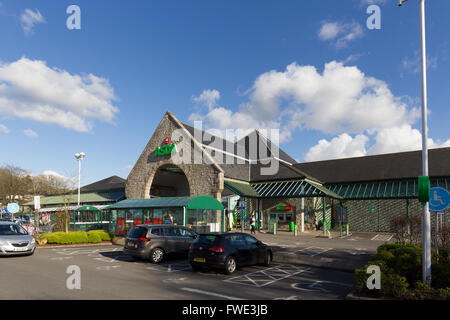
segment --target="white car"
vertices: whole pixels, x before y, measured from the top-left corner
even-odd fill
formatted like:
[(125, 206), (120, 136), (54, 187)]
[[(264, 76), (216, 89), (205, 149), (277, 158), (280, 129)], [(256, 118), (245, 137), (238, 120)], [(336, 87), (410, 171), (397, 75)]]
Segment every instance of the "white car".
[(35, 252), (36, 244), (35, 239), (21, 226), (17, 223), (4, 221), (0, 221), (0, 256), (25, 255), (31, 255)]

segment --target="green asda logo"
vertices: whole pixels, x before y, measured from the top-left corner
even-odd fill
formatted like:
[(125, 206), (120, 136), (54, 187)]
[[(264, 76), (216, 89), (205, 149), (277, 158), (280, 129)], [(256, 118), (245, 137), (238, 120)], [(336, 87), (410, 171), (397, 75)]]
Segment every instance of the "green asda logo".
[(158, 146), (155, 150), (154, 156), (156, 157), (159, 156), (168, 155), (174, 152), (176, 152), (176, 148), (174, 143), (171, 144), (167, 144), (163, 146), (159, 147)]

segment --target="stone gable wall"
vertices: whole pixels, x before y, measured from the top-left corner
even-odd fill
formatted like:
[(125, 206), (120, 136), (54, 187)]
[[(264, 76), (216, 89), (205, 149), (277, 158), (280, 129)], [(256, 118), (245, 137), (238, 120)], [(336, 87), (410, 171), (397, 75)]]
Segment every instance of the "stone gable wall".
[[(190, 196), (208, 195), (217, 198), (220, 202), (221, 194), (223, 187), (223, 173), (219, 171), (216, 167), (205, 161), (199, 164), (194, 164), (194, 152), (199, 152), (187, 135), (183, 136), (177, 136), (172, 142), (172, 134), (175, 130), (180, 129), (179, 124), (166, 113), (128, 176), (125, 190), (127, 199), (148, 198), (152, 182), (156, 172), (161, 167), (169, 164), (178, 166), (184, 173), (189, 183), (190, 192)], [(171, 138), (171, 142), (175, 143), (177, 151), (181, 157), (186, 150), (191, 150), (191, 164), (180, 163), (176, 164), (170, 155), (159, 156), (155, 157), (154, 154), (156, 147), (162, 146), (166, 137)]]

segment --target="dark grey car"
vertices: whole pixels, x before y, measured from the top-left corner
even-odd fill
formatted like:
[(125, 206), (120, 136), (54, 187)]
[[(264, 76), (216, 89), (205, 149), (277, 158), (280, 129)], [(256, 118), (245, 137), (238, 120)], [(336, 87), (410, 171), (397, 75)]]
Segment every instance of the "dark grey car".
[(143, 225), (138, 225), (131, 229), (127, 237), (123, 251), (125, 253), (134, 257), (145, 259), (149, 259), (153, 263), (160, 263), (166, 255), (172, 253), (176, 253), (187, 254), (190, 246), (194, 240), (198, 237), (197, 233), (190, 229), (182, 226), (168, 225), (153, 225), (141, 224)]

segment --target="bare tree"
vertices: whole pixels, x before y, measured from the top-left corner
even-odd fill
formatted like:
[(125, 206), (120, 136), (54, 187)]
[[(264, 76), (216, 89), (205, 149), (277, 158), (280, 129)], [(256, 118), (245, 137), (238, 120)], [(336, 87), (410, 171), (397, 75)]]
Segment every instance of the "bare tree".
[(21, 204), (25, 196), (28, 192), (31, 182), (30, 174), (25, 170), (19, 167), (11, 165), (6, 165), (0, 168), (0, 195), (2, 198), (2, 204), (5, 205), (11, 202), (17, 202)]

